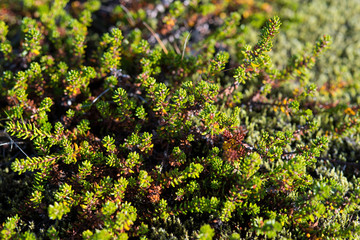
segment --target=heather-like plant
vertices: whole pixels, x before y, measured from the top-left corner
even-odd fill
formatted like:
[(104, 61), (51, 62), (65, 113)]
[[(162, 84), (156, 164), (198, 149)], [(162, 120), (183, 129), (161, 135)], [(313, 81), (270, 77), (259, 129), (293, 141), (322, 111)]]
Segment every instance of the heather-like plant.
[[(21, 44), (12, 46), (8, 34), (11, 24), (0, 20), (0, 35), (3, 72), (0, 81), (4, 136), (12, 143), (21, 141), (25, 144), (14, 146), (24, 152), (12, 158), (2, 160), (9, 173), (1, 172), (2, 176), (10, 178), (14, 175), (23, 181), (19, 190), (26, 199), (18, 199), (14, 208), (2, 215), (1, 239), (71, 238), (96, 239), (159, 238), (236, 239), (241, 238), (356, 238), (359, 234), (357, 215), (359, 205), (356, 172), (335, 166), (343, 164), (330, 146), (344, 146), (345, 137), (350, 142), (355, 141), (358, 134), (358, 108), (320, 102), (316, 98), (321, 92), (308, 74), (321, 53), (329, 47), (332, 39), (325, 34), (315, 42), (312, 50), (306, 54), (290, 58), (288, 65), (282, 69), (275, 68), (269, 55), (276, 37), (281, 29), (281, 20), (276, 16), (265, 21), (255, 46), (246, 45), (240, 23), (263, 7), (241, 5), (239, 12), (231, 11), (237, 3), (205, 2), (201, 6), (196, 2), (184, 4), (177, 0), (166, 6), (166, 11), (156, 10), (160, 16), (147, 21), (145, 9), (150, 6), (141, 1), (143, 9), (134, 3), (112, 9), (112, 13), (121, 24), (106, 31), (95, 31), (98, 27), (93, 19), (106, 13), (104, 5), (95, 0), (84, 3), (62, 1), (24, 2), (24, 8), (31, 14), (23, 19), (18, 27), (22, 37)], [(192, 33), (182, 27), (198, 26), (203, 19), (214, 19), (216, 28), (212, 33), (204, 33), (197, 41), (191, 40)], [(172, 42), (169, 37), (178, 31), (183, 31), (183, 35)]]

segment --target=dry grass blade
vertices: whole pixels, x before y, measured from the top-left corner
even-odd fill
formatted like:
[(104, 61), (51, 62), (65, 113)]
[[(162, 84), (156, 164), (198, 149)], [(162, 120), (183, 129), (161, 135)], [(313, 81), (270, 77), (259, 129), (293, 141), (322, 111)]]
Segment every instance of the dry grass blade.
[(183, 48), (182, 57), (181, 59), (182, 61), (185, 53), (187, 43), (191, 34), (191, 32), (189, 32), (185, 40)]
[(165, 46), (161, 39), (159, 37), (147, 23), (143, 22), (143, 23), (145, 26), (152, 34), (156, 39), (165, 53), (166, 54), (168, 54), (168, 51)]
[(28, 159), (29, 157), (22, 149), (10, 136), (6, 131), (6, 130), (2, 132), (1, 135), (2, 136), (3, 136), (9, 139), (10, 141), (11, 142), (4, 144), (6, 143), (1, 144), (0, 146), (7, 145), (12, 145), (10, 146), (15, 145)]

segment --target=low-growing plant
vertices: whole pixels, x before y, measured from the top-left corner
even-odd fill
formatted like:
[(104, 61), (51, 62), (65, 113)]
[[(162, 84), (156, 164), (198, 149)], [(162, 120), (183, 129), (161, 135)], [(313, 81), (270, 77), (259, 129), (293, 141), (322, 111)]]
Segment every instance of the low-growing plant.
[[(0, 79), (4, 143), (13, 144), (19, 154), (2, 159), (1, 188), (12, 179), (11, 188), (16, 188), (16, 199), (1, 197), (1, 206), (12, 206), (9, 210), (1, 210), (2, 225), (0, 234), (2, 239), (154, 239), (200, 239), (281, 238), (318, 239), (357, 238), (360, 232), (358, 217), (359, 206), (358, 169), (357, 163), (350, 164), (338, 154), (344, 149), (329, 149), (328, 145), (351, 149), (359, 137), (358, 106), (319, 101), (317, 97), (322, 93), (308, 73), (318, 58), (331, 44), (331, 38), (326, 35), (319, 38), (307, 54), (292, 57), (283, 69), (274, 68), (269, 53), (281, 28), (280, 18), (275, 16), (263, 22), (265, 14), (257, 17), (262, 29), (254, 46), (245, 45), (240, 24), (266, 6), (241, 5), (240, 11), (232, 11), (234, 4), (223, 1), (211, 1), (184, 3), (175, 0), (160, 13), (161, 21), (146, 20), (146, 10), (154, 6), (141, 1), (112, 9), (112, 14), (122, 23), (106, 32), (98, 31), (94, 20), (108, 9), (97, 0), (83, 2), (53, 1), (23, 1), (23, 7), (30, 14), (22, 19), (19, 26), (0, 20), (1, 62), (3, 72)], [(218, 22), (213, 32), (192, 40), (187, 27), (196, 26), (200, 20), (213, 18)], [(177, 31), (183, 31), (180, 49), (176, 42), (161, 41)], [(8, 30), (21, 32), (22, 39), (18, 45), (8, 39)], [(14, 189), (7, 189), (6, 195)]]

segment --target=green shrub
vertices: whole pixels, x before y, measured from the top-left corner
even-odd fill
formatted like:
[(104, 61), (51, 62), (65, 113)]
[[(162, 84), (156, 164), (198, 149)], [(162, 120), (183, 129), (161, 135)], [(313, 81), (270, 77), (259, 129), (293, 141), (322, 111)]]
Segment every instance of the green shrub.
[[(293, 55), (284, 68), (277, 68), (270, 53), (281, 28), (280, 17), (274, 16), (267, 20), (271, 7), (267, 2), (239, 1), (191, 1), (185, 4), (175, 1), (168, 5), (155, 2), (138, 1), (118, 6), (96, 0), (85, 2), (60, 0), (54, 1), (27, 1), (2, 4), (8, 11), (0, 21), (1, 61), (0, 96), (4, 146), (14, 146), (16, 153), (9, 151), (1, 163), (1, 188), (5, 194), (1, 198), (1, 239), (125, 239), (129, 238), (152, 239), (211, 239), (268, 238), (331, 239), (359, 237), (359, 185), (357, 156), (360, 129), (358, 106), (353, 101), (336, 103), (330, 96), (335, 89), (319, 89), (309, 73), (322, 53), (330, 46), (331, 38), (326, 34), (314, 41), (312, 49), (301, 55)], [(251, 46), (246, 44), (248, 30), (245, 25), (261, 29), (256, 42)], [(14, 12), (22, 12), (25, 17), (14, 20)]]

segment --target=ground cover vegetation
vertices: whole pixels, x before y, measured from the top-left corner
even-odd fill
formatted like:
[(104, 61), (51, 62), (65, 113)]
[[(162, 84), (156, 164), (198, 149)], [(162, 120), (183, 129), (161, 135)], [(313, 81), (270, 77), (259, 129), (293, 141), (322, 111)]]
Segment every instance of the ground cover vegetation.
[(360, 142), (358, 64), (358, 25), (355, 18), (357, 6), (356, 1), (285, 1), (238, 1), (135, 1), (1, 0), (0, 5), (0, 138), (0, 239), (330, 239), (359, 239), (359, 169)]

